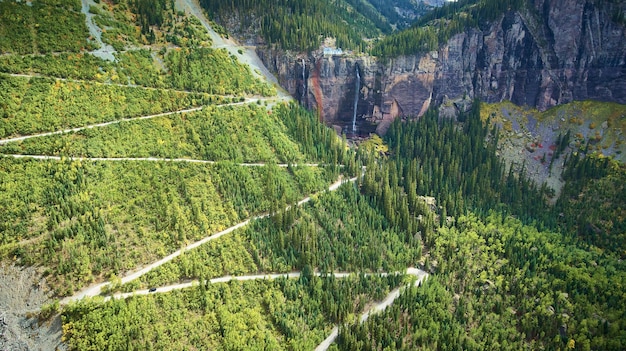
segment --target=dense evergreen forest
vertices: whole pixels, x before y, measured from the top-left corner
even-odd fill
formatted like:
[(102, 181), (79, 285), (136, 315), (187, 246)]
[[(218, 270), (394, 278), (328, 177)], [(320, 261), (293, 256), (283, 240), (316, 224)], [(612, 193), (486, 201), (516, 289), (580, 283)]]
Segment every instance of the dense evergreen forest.
[(213, 16), (217, 18), (223, 23), (236, 21), (240, 32), (259, 31), (268, 43), (277, 44), (284, 49), (300, 51), (310, 51), (318, 49), (324, 38), (329, 37), (336, 38), (337, 47), (348, 49), (355, 49), (385, 58), (414, 54), (434, 50), (452, 36), (468, 28), (476, 28), (493, 20), (505, 12), (522, 8), (525, 4), (525, 0), (463, 0), (452, 2), (446, 2), (443, 6), (432, 8), (424, 4), (407, 1), (394, 1), (336, 0), (330, 1), (316, 0), (303, 2), (287, 0), (276, 2), (264, 2), (239, 0), (230, 2), (200, 1), (201, 5)]
[(624, 165), (603, 157), (592, 154), (584, 157), (585, 153), (578, 153), (568, 158), (566, 170), (562, 176), (568, 181), (554, 209), (554, 213), (559, 219), (559, 225), (569, 234), (577, 237), (592, 247), (596, 246), (604, 250), (611, 251), (623, 258), (626, 254), (624, 250), (626, 243), (626, 208), (624, 204), (626, 197), (626, 171)]
[[(579, 144), (565, 160), (564, 187), (551, 206), (552, 189), (524, 177), (524, 165), (508, 166), (496, 155), (501, 130), (490, 119), (482, 120), (479, 100), (456, 121), (441, 118), (434, 109), (419, 119), (403, 118), (394, 121), (385, 137), (350, 144), (320, 122), (318, 114), (276, 97), (276, 88), (258, 78), (235, 52), (214, 47), (201, 21), (176, 9), (174, 1), (119, 0), (94, 2), (88, 11), (103, 29), (102, 42), (116, 48), (113, 61), (92, 55), (97, 41), (90, 34), (78, 0), (0, 1), (3, 16), (0, 22), (0, 198), (0, 265), (35, 266), (54, 298), (75, 297), (80, 290), (111, 282), (90, 298), (58, 301), (20, 312), (19, 318), (40, 318), (29, 326), (62, 324), (63, 341), (69, 350), (190, 350), (312, 350), (338, 325), (340, 333), (333, 350), (537, 350), (622, 350), (626, 348), (626, 184), (626, 166), (594, 153), (589, 144)], [(259, 29), (268, 42), (299, 50), (318, 48), (322, 36), (333, 36), (341, 47), (365, 51), (366, 39), (390, 32), (395, 20), (383, 12), (381, 1), (235, 1), (200, 1), (213, 19), (232, 14), (245, 26)], [(466, 0), (448, 4), (420, 19), (413, 28), (387, 36), (373, 48), (381, 56), (393, 56), (433, 48), (460, 29), (480, 25), (506, 10), (523, 6), (523, 1)], [(398, 287), (402, 293), (388, 308), (361, 323), (361, 314)], [(290, 272), (297, 276), (211, 283), (211, 278)], [(178, 256), (127, 282), (121, 278), (176, 252)], [(431, 274), (421, 287), (415, 287), (407, 268), (418, 267)], [(569, 146), (570, 134), (563, 134), (555, 147), (558, 154)], [(191, 287), (166, 292), (164, 287), (192, 281)], [(137, 293), (105, 300), (102, 296), (117, 292)], [(186, 245), (211, 238), (193, 249)]]
[[(269, 1), (260, 1), (238, 0), (228, 2), (201, 0), (199, 4), (206, 9), (211, 17), (227, 19), (235, 15), (238, 19), (240, 30), (246, 30), (250, 28), (259, 28), (263, 37), (271, 44), (278, 44), (283, 48), (301, 51), (308, 51), (318, 49), (324, 38), (329, 37), (335, 38), (337, 47), (364, 51), (366, 47), (364, 38), (374, 38), (380, 35), (382, 31), (388, 32), (390, 28), (387, 22), (369, 6), (359, 1), (327, 0), (317, 0), (297, 1), (291, 0)], [(365, 15), (355, 10), (353, 5), (365, 11)]]
[(338, 350), (368, 350), (372, 349), (411, 350), (418, 348), (433, 350), (446, 349), (483, 350), (487, 349), (510, 350), (534, 349), (621, 350), (626, 342), (626, 335), (624, 322), (623, 283), (626, 278), (622, 260), (598, 250), (589, 250), (559, 233), (540, 231), (517, 220), (494, 212), (482, 219), (474, 214), (458, 217), (454, 225), (439, 227), (436, 237), (428, 243), (430, 264), (436, 267), (437, 275), (430, 278), (423, 287), (406, 291), (392, 307), (363, 324), (354, 324), (344, 329), (338, 342)]
[[(439, 120), (433, 111), (417, 121), (395, 122), (386, 138), (391, 155), (384, 173), (407, 191), (409, 203), (413, 192), (432, 194), (438, 199), (440, 220), (434, 232), (426, 232), (424, 243), (428, 253), (424, 264), (437, 274), (426, 282), (425, 287), (406, 291), (397, 304), (364, 324), (356, 323), (343, 329), (337, 349), (351, 350), (388, 349), (392, 350), (433, 349), (581, 349), (619, 350), (626, 345), (622, 285), (626, 278), (623, 264), (624, 248), (625, 200), (623, 183), (626, 167), (609, 159), (586, 154), (584, 149), (570, 158), (563, 176), (569, 181), (556, 205), (551, 207), (545, 203), (545, 188), (535, 186), (529, 180), (506, 171), (504, 165), (494, 155), (498, 132), (479, 120), (479, 103), (475, 103), (460, 129), (448, 120)], [(368, 182), (366, 171), (364, 191)]]
[(424, 2), (420, 1), (416, 2), (411, 0), (367, 0), (390, 24), (394, 26), (396, 30), (402, 30), (408, 27), (418, 18), (433, 10), (433, 6), (428, 5)]
[(308, 272), (297, 280), (285, 279), (270, 281), (234, 282), (227, 284), (202, 284), (190, 289), (164, 294), (137, 297), (101, 303), (97, 300), (79, 303), (68, 307), (63, 313), (65, 337), (71, 349), (80, 350), (129, 350), (133, 349), (186, 350), (190, 348), (225, 350), (312, 350), (324, 339), (334, 323), (355, 319), (355, 315), (363, 310), (368, 301), (381, 299), (388, 291), (401, 283), (402, 276), (355, 276), (351, 278), (337, 279), (332, 276), (317, 277)]
[(24, 264), (37, 264), (49, 267), (49, 283), (59, 295), (69, 295), (98, 278), (117, 275), (140, 264), (150, 262), (178, 248), (182, 244), (200, 239), (210, 233), (219, 231), (251, 216), (274, 210), (282, 203), (292, 203), (315, 191), (322, 189), (329, 179), (323, 170), (284, 169), (276, 167), (244, 168), (227, 163), (210, 166), (185, 163), (123, 162), (47, 162), (31, 160), (19, 160), (3, 157), (0, 161), (3, 186), (0, 200), (3, 210), (0, 216), (2, 253)]
[(375, 44), (371, 51), (373, 55), (384, 57), (394, 57), (431, 51), (436, 49), (454, 35), (470, 28), (477, 28), (495, 19), (507, 11), (516, 10), (525, 6), (525, 0), (460, 0), (453, 2), (447, 2), (443, 7), (437, 8), (420, 18), (408, 29), (394, 33), (384, 38)]
[[(264, 272), (285, 272), (298, 271), (311, 267), (323, 272), (400, 272), (421, 258), (422, 249), (419, 237), (388, 221), (380, 210), (351, 184), (346, 184), (337, 192), (322, 194), (309, 205), (302, 208), (294, 207), (287, 211), (276, 213), (273, 217), (256, 221), (251, 226), (240, 230), (232, 237), (221, 239), (209, 245), (188, 252), (183, 256), (146, 274), (139, 282), (132, 282), (121, 289), (125, 291), (133, 291), (141, 287), (161, 286), (193, 279), (208, 279), (233, 274)], [(226, 263), (222, 257), (229, 257)]]
[(458, 118), (466, 122), (461, 127), (451, 120), (439, 120), (437, 113), (431, 110), (419, 120), (406, 123), (396, 120), (390, 128), (386, 137), (391, 155), (391, 176), (398, 185), (404, 185), (407, 189), (416, 187), (415, 193), (437, 196), (442, 208), (442, 222), (447, 215), (456, 216), (470, 209), (479, 209), (483, 211), (504, 206), (517, 215), (526, 218), (535, 218), (543, 216), (545, 210), (536, 204), (542, 203), (546, 189), (541, 189), (525, 177), (525, 172), (515, 176), (511, 167), (506, 171), (504, 162), (495, 155), (500, 131), (495, 127), (490, 129), (489, 121), (483, 123), (480, 118), (479, 101), (475, 101), (472, 109)]

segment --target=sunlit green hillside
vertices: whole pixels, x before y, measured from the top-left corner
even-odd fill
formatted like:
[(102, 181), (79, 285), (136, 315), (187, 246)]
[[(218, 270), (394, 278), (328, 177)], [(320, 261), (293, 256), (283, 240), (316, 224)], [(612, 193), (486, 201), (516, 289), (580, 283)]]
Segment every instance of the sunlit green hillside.
[[(26, 1), (0, 0), (0, 304), (0, 349), (139, 350), (311, 350), (328, 345), (330, 350), (566, 350), (625, 350), (626, 167), (622, 164), (626, 106), (580, 101), (539, 113), (506, 104), (481, 104), (478, 100), (456, 121), (441, 118), (434, 108), (418, 119), (397, 118), (385, 137), (350, 143), (322, 124), (316, 111), (307, 111), (272, 85), (253, 50), (228, 39), (212, 18), (230, 11), (260, 28), (267, 41), (305, 49), (323, 39), (309, 29), (336, 37), (341, 46), (364, 49), (364, 39), (388, 30), (376, 7), (360, 1), (205, 2), (209, 17), (193, 0), (41, 0)], [(480, 14), (501, 9), (494, 1), (460, 1), (423, 20), (451, 28), (465, 24), (462, 14)], [(560, 182), (560, 192), (537, 177), (527, 177), (526, 167), (536, 167)], [(263, 17), (246, 16), (263, 9)]]

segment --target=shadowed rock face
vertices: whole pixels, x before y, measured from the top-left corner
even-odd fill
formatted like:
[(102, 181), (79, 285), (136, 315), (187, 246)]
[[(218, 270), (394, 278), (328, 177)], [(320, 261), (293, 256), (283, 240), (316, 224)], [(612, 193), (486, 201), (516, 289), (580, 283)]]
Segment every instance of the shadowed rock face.
[[(568, 0), (534, 0), (534, 9), (508, 13), (484, 28), (468, 30), (453, 37), (437, 51), (413, 56), (401, 57), (382, 62), (368, 56), (324, 56), (320, 54), (293, 56), (284, 52), (259, 49), (260, 58), (278, 75), (280, 83), (295, 97), (311, 108), (321, 107), (321, 116), (327, 123), (342, 126), (351, 124), (355, 84), (355, 64), (360, 68), (361, 78), (357, 116), (360, 125), (365, 126), (372, 120), (383, 133), (386, 125), (398, 115), (421, 115), (433, 104), (438, 105), (445, 101), (478, 97), (489, 102), (509, 100), (516, 104), (536, 107), (542, 110), (574, 100), (590, 99), (626, 103), (626, 28), (612, 19), (614, 12), (620, 7), (626, 12), (626, 5), (619, 2)], [(302, 59), (305, 59), (306, 83), (302, 81)]]

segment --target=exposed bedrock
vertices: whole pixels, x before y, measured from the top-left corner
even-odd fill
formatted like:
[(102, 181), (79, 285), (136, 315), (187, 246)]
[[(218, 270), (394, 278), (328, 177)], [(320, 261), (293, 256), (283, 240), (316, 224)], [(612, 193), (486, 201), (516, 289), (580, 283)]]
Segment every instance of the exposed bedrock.
[[(325, 122), (347, 129), (352, 123), (357, 65), (361, 79), (358, 95), (357, 122), (361, 131), (372, 130), (378, 126), (378, 132), (384, 132), (388, 124), (398, 115), (419, 116), (431, 106), (445, 103), (445, 114), (454, 114), (467, 105), (463, 102), (477, 97), (489, 102), (509, 100), (519, 105), (533, 106), (541, 110), (575, 100), (590, 99), (626, 103), (626, 29), (623, 23), (614, 22), (614, 14), (623, 3), (571, 0), (536, 0), (533, 10), (511, 11), (484, 28), (468, 30), (454, 36), (437, 51), (391, 59), (384, 62), (365, 55), (325, 55), (321, 52), (306, 54), (297, 54), (260, 47), (258, 53), (268, 67), (276, 73), (282, 86), (309, 108), (318, 108)], [(369, 122), (376, 124), (368, 129)]]

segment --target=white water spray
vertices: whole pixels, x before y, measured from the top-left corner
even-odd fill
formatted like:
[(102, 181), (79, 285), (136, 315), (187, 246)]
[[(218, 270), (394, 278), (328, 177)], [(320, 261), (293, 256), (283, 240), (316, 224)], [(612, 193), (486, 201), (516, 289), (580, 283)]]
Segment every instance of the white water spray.
[(360, 74), (358, 68), (355, 64), (356, 78), (355, 91), (355, 95), (353, 107), (352, 131), (354, 135), (356, 132), (356, 122), (357, 108), (359, 96), (360, 84), (360, 78), (361, 80)]
[(304, 101), (306, 97), (306, 89), (307, 85), (305, 73), (306, 69), (306, 65), (304, 57), (301, 62), (302, 62), (302, 103), (306, 103)]

